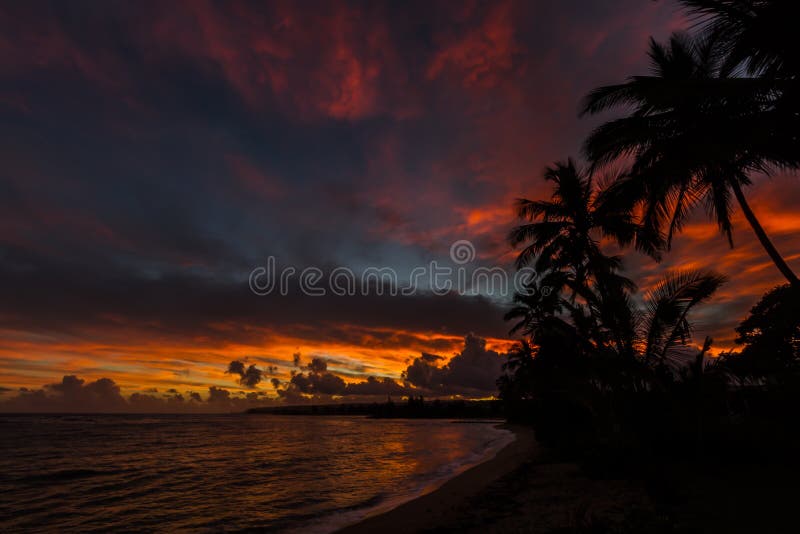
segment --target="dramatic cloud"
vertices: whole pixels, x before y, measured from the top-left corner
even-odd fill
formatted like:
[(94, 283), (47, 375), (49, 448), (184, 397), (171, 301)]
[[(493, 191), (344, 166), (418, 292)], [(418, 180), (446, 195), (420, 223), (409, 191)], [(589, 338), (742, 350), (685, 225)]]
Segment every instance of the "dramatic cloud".
[(218, 412), (239, 412), (252, 407), (268, 405), (273, 402), (261, 393), (250, 393), (242, 395), (232, 395), (230, 391), (213, 386), (209, 388), (207, 400), (204, 400), (198, 392), (188, 392), (184, 395), (172, 388), (160, 395), (154, 393), (136, 392), (126, 397), (122, 394), (118, 385), (110, 378), (101, 378), (90, 383), (73, 375), (63, 376), (61, 383), (50, 384), (35, 390), (22, 388), (13, 396), (0, 402), (0, 412), (96, 413), (115, 413), (124, 412), (147, 413)]
[[(464, 348), (447, 362), (445, 357), (423, 354), (415, 359), (402, 374), (402, 382), (389, 377), (367, 376), (365, 380), (347, 380), (329, 369), (329, 360), (316, 356), (306, 365), (302, 365), (300, 353), (295, 355), (295, 367), (285, 383), (276, 377), (270, 379), (275, 394), (264, 391), (234, 391), (218, 386), (210, 386), (205, 400), (198, 392), (171, 388), (159, 394), (158, 388), (143, 388), (128, 395), (123, 394), (119, 385), (112, 379), (103, 377), (90, 382), (72, 375), (63, 376), (61, 383), (50, 384), (38, 389), (20, 388), (16, 393), (5, 387), (0, 393), (0, 412), (105, 413), (130, 412), (146, 413), (215, 412), (234, 412), (260, 406), (317, 403), (340, 401), (361, 402), (383, 402), (387, 397), (426, 396), (430, 398), (462, 396), (492, 396), (496, 394), (495, 382), (501, 373), (504, 356), (486, 348), (486, 340), (469, 334), (464, 340)], [(264, 371), (236, 359), (228, 364), (226, 374), (236, 375), (241, 386), (252, 390), (262, 381)], [(332, 360), (338, 366), (343, 362)]]
[(255, 388), (262, 380), (264, 371), (256, 367), (256, 365), (252, 364), (248, 366), (243, 362), (239, 361), (231, 361), (228, 367), (227, 373), (239, 375), (239, 383), (244, 386), (250, 388)]
[(364, 381), (346, 382), (343, 378), (328, 370), (328, 362), (322, 358), (313, 358), (308, 365), (302, 366), (300, 356), (296, 354), (295, 365), (302, 370), (293, 372), (289, 381), (284, 386), (277, 380), (273, 380), (273, 385), (281, 397), (294, 400), (311, 397), (319, 399), (333, 396), (349, 398), (365, 395), (376, 396), (387, 396), (420, 395), (432, 397), (469, 396), (494, 396), (497, 392), (496, 382), (502, 373), (502, 366), (506, 356), (486, 347), (486, 340), (471, 334), (464, 339), (463, 349), (447, 361), (445, 357), (424, 353), (414, 359), (401, 375), (402, 383), (387, 377), (368, 376)]
[[(503, 353), (510, 344), (502, 318), (507, 302), (487, 296), (377, 295), (306, 297), (293, 285), (286, 296), (256, 297), (247, 288), (248, 273), (274, 255), (282, 268), (392, 267), (402, 275), (433, 261), (449, 265), (449, 246), (458, 238), (474, 242), (477, 254), (468, 267), (510, 267), (514, 256), (503, 238), (514, 221), (511, 205), (515, 197), (543, 198), (549, 194), (540, 170), (554, 160), (578, 154), (581, 140), (597, 122), (576, 117), (577, 101), (591, 88), (647, 72), (647, 37), (661, 38), (686, 24), (670, 0), (441, 2), (405, 2), (314, 1), (312, 7), (288, 2), (5, 2), (0, 5), (0, 386), (0, 400), (29, 387), (30, 402), (99, 397), (121, 406), (106, 382), (83, 390), (104, 378), (113, 380), (125, 402), (156, 406), (171, 387), (189, 403), (214, 386), (214, 405), (234, 405), (260, 393), (303, 401), (318, 397), (401, 394), (408, 390), (487, 393), (493, 383), (475, 370), (494, 367), (490, 352)], [(645, 289), (668, 267), (711, 266), (732, 277), (718, 297), (701, 311), (698, 335), (713, 334), (719, 348), (732, 343), (732, 328), (764, 291), (781, 280), (740, 216), (735, 219), (736, 248), (731, 250), (699, 213), (661, 265), (633, 253), (625, 258), (629, 272)], [(797, 177), (777, 177), (748, 189), (754, 209), (792, 266), (800, 270)], [(41, 385), (69, 375), (82, 376), (86, 383), (70, 394)], [(460, 349), (468, 331), (486, 340), (487, 348)], [(408, 363), (409, 354), (456, 354), (457, 362), (423, 355)], [(306, 355), (308, 369), (292, 363), (297, 352)]]
[(294, 364), (300, 371), (293, 371), (287, 383), (283, 386), (276, 378), (272, 382), (279, 396), (289, 401), (329, 399), (331, 397), (348, 397), (402, 395), (413, 395), (415, 391), (399, 384), (394, 380), (387, 377), (380, 379), (374, 376), (368, 376), (365, 381), (348, 383), (343, 378), (332, 372), (328, 371), (328, 362), (325, 358), (315, 357), (304, 367), (301, 363), (301, 356), (295, 353)]
[(496, 382), (502, 373), (502, 366), (505, 361), (505, 356), (486, 348), (486, 340), (469, 334), (465, 339), (464, 349), (450, 359), (448, 363), (442, 366), (436, 364), (445, 359), (436, 355), (424, 354), (414, 360), (403, 373), (404, 379), (413, 386), (437, 392), (484, 395), (489, 396), (497, 392)]

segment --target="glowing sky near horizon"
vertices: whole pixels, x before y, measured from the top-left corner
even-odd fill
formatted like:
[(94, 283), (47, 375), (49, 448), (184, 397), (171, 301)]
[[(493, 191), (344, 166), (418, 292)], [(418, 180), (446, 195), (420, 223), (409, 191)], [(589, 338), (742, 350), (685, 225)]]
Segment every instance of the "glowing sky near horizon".
[[(342, 298), (256, 297), (247, 290), (247, 274), (271, 255), (286, 265), (332, 267), (390, 266), (401, 272), (448, 257), (450, 244), (461, 238), (476, 244), (479, 265), (508, 267), (514, 255), (505, 242), (515, 197), (541, 198), (549, 194), (540, 171), (553, 161), (579, 155), (581, 140), (600, 119), (578, 119), (578, 100), (593, 87), (647, 72), (647, 37), (663, 38), (686, 24), (671, 1), (561, 2), (0, 2), (0, 339), (0, 386), (9, 391), (58, 381), (62, 375), (113, 379), (127, 391), (239, 387), (224, 370), (232, 359), (277, 366), (276, 377), (288, 378), (294, 354), (330, 359), (329, 369), (349, 381), (371, 376), (396, 378), (422, 352), (450, 356), (461, 349), (464, 335), (473, 332), (499, 351), (509, 346), (503, 303), (478, 297), (348, 297)], [(712, 334), (718, 348), (732, 345), (733, 328), (763, 292), (783, 281), (737, 212), (734, 250), (700, 211), (660, 265), (632, 252), (625, 259), (629, 274), (644, 289), (669, 267), (712, 267), (731, 277), (729, 283), (698, 314), (698, 335)], [(796, 176), (759, 179), (747, 193), (762, 224), (793, 267), (800, 271), (800, 220)]]

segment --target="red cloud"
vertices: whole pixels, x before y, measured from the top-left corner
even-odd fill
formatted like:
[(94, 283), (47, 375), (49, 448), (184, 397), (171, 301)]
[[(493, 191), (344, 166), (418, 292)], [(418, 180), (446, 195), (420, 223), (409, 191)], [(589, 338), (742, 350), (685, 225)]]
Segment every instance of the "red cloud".
[(481, 20), (481, 13), (475, 13), (475, 9), (468, 9), (467, 18), (478, 18), (478, 25), (463, 32), (449, 31), (441, 37), (442, 45), (440, 49), (432, 58), (427, 69), (427, 77), (433, 80), (449, 69), (457, 75), (465, 86), (493, 87), (513, 70), (513, 55), (517, 48), (514, 42), (514, 28), (512, 22), (512, 3), (508, 1), (492, 5)]
[(291, 111), (305, 119), (321, 117), (356, 120), (382, 114), (401, 116), (409, 114), (411, 107), (406, 100), (411, 91), (404, 91), (407, 77), (391, 38), (386, 19), (378, 10), (358, 9), (342, 3), (324, 4), (314, 11), (292, 3), (272, 3), (261, 9), (247, 9), (244, 4), (220, 6), (205, 2), (189, 2), (176, 9), (164, 9), (152, 27), (152, 37), (164, 46), (177, 48), (180, 52), (218, 68), (247, 105), (256, 110), (263, 110), (271, 102), (284, 112)]

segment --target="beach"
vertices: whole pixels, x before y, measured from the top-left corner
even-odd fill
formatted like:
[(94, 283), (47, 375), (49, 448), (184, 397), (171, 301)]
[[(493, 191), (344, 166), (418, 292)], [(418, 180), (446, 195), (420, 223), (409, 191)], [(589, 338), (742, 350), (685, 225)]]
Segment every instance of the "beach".
[(595, 480), (584, 475), (576, 464), (560, 461), (537, 443), (532, 429), (524, 426), (508, 425), (517, 438), (491, 458), (452, 478), (436, 490), (401, 505), (387, 512), (367, 518), (340, 531), (344, 534), (440, 531), (471, 532), (550, 532), (562, 529), (601, 524), (617, 524), (640, 512), (651, 516), (652, 506), (645, 490), (639, 483), (627, 480)]

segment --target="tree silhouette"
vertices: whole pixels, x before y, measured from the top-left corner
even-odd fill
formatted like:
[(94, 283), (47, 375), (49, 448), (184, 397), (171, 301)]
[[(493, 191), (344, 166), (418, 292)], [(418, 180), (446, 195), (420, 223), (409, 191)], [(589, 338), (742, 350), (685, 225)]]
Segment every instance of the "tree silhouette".
[(790, 285), (783, 285), (774, 288), (765, 294), (736, 329), (738, 335), (736, 342), (744, 347), (738, 352), (730, 351), (722, 354), (720, 359), (722, 367), (741, 382), (766, 379), (772, 383), (781, 382), (796, 382), (800, 368), (800, 290)]
[(572, 158), (545, 169), (544, 176), (545, 180), (553, 183), (553, 192), (550, 200), (537, 200), (519, 199), (516, 204), (518, 216), (528, 222), (512, 229), (508, 238), (511, 245), (515, 247), (523, 245), (516, 261), (517, 268), (533, 264), (538, 273), (560, 272), (565, 274), (564, 283), (572, 290), (573, 298), (580, 294), (585, 294), (587, 285), (601, 277), (607, 284), (616, 283), (622, 286), (633, 287), (633, 282), (617, 274), (621, 267), (621, 257), (604, 255), (600, 246), (602, 237), (611, 237), (624, 244), (632, 242), (638, 229), (629, 210), (611, 208), (615, 205), (601, 202), (602, 195), (594, 191), (592, 177), (577, 167)]
[[(566, 336), (574, 350), (595, 356), (601, 355), (641, 359), (644, 363), (663, 365), (672, 353), (684, 346), (692, 335), (688, 315), (693, 307), (709, 298), (725, 280), (723, 276), (712, 272), (692, 271), (669, 273), (645, 296), (646, 307), (642, 310), (630, 297), (636, 286), (620, 273), (621, 259), (606, 255), (601, 248), (601, 236), (609, 236), (628, 243), (639, 231), (629, 210), (617, 209), (621, 204), (609, 199), (606, 191), (594, 187), (592, 179), (570, 160), (545, 169), (545, 179), (554, 185), (550, 200), (518, 200), (518, 216), (528, 221), (510, 231), (509, 239), (512, 245), (525, 244), (517, 259), (517, 266), (535, 265), (538, 274), (525, 293), (515, 295), (514, 306), (506, 315), (506, 320), (517, 319), (512, 331), (527, 334), (535, 346), (541, 348), (546, 341), (562, 338), (554, 344), (566, 347)], [(564, 288), (572, 293), (564, 296)]]
[(718, 43), (718, 53), (723, 62), (723, 70), (727, 74), (743, 68), (749, 75), (775, 78), (796, 78), (800, 73), (800, 53), (796, 44), (796, 16), (794, 3), (781, 0), (680, 0), (689, 15), (706, 35), (712, 36)]
[(557, 271), (547, 273), (532, 280), (525, 292), (515, 294), (513, 298), (513, 306), (506, 314), (504, 318), (506, 321), (517, 320), (509, 333), (512, 334), (520, 332), (528, 336), (532, 335), (534, 331), (541, 327), (546, 318), (556, 316), (566, 311), (569, 304), (563, 297), (559, 288), (563, 287), (568, 281), (568, 276), (564, 273)]
[[(618, 297), (612, 300), (594, 299), (597, 305), (575, 306), (579, 311), (588, 312), (589, 317), (577, 313), (559, 314), (557, 305), (546, 310), (537, 306), (540, 301), (533, 301), (532, 320), (523, 324), (530, 337), (510, 352), (505, 374), (498, 382), (500, 393), (513, 418), (538, 418), (539, 430), (563, 440), (562, 445), (575, 446), (596, 422), (598, 409), (602, 409), (611, 421), (621, 416), (617, 403), (630, 399), (629, 395), (645, 395), (649, 392), (670, 392), (676, 378), (688, 383), (690, 377), (697, 389), (695, 397), (702, 398), (702, 379), (706, 372), (705, 355), (711, 346), (708, 338), (699, 353), (692, 343), (691, 313), (696, 306), (709, 299), (726, 279), (715, 272), (685, 271), (667, 274), (646, 296), (642, 307), (626, 292), (614, 294)], [(526, 407), (536, 407), (535, 414), (526, 413)], [(697, 420), (702, 422), (702, 414), (695, 413)], [(589, 329), (582, 321), (592, 325)]]
[(725, 277), (712, 271), (702, 271), (692, 270), (667, 273), (645, 297), (645, 311), (641, 318), (640, 343), (642, 355), (646, 361), (666, 362), (670, 355), (687, 346), (687, 341), (691, 339), (692, 327), (688, 318), (690, 313), (695, 306), (709, 299), (725, 281)]
[[(759, 240), (777, 267), (791, 284), (800, 284), (797, 277), (775, 248), (747, 202), (742, 188), (751, 184), (750, 174), (768, 173), (777, 168), (798, 167), (797, 133), (787, 136), (781, 90), (776, 89), (776, 81), (764, 78), (727, 77), (714, 35), (694, 40), (676, 32), (665, 46), (650, 39), (651, 76), (633, 76), (626, 83), (598, 88), (587, 96), (582, 107), (582, 114), (592, 114), (621, 107), (632, 110), (627, 116), (605, 123), (593, 131), (584, 144), (586, 154), (596, 167), (624, 158), (633, 158), (631, 170), (610, 186), (609, 193), (618, 205), (634, 210), (638, 205), (644, 209), (640, 220), (647, 236), (660, 236), (668, 249), (673, 235), (681, 230), (692, 208), (702, 203), (732, 244), (732, 196), (737, 201)], [(646, 250), (651, 244), (637, 243), (638, 248)]]
[(554, 186), (549, 200), (519, 199), (516, 204), (519, 217), (527, 222), (512, 229), (508, 240), (514, 246), (523, 245), (516, 262), (519, 268), (533, 263), (538, 276), (526, 294), (515, 295), (515, 305), (505, 319), (520, 319), (513, 329), (530, 335), (544, 324), (563, 330), (564, 326), (555, 323), (563, 312), (571, 321), (570, 328), (578, 329), (580, 338), (592, 342), (609, 339), (615, 340), (621, 351), (626, 339), (623, 331), (630, 328), (630, 321), (619, 322), (620, 315), (608, 315), (609, 303), (625, 301), (627, 292), (635, 290), (635, 284), (621, 273), (622, 257), (605, 254), (601, 247), (604, 236), (625, 244), (632, 242), (640, 231), (630, 210), (623, 206), (606, 201), (604, 190), (595, 188), (591, 175), (578, 167), (571, 158), (545, 169), (544, 178)]

